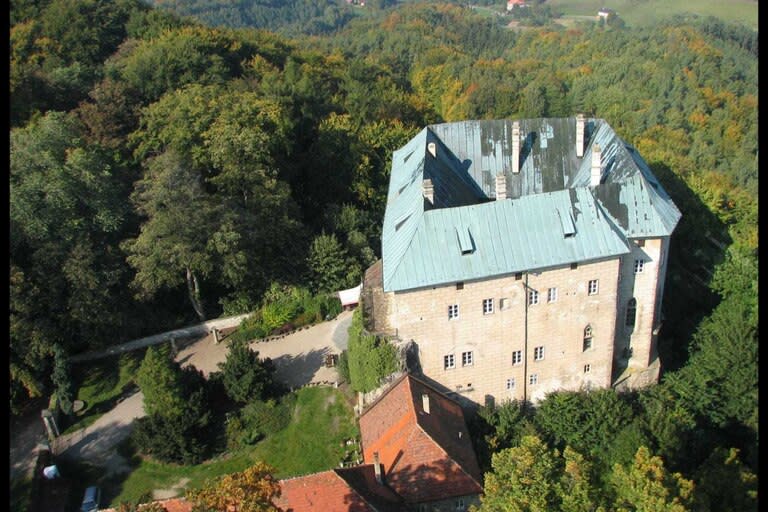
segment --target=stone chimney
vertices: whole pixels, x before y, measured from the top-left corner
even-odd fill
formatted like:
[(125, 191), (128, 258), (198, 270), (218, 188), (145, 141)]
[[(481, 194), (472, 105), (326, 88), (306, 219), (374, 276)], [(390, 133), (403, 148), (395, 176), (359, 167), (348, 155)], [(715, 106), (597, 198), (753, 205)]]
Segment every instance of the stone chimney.
[(429, 142), (427, 146), (428, 152), (430, 153), (433, 158), (436, 158), (436, 144), (433, 142)]
[(585, 119), (584, 115), (580, 113), (576, 117), (576, 154), (579, 158), (583, 157), (584, 153), (584, 145), (585, 123)]
[(519, 173), (520, 163), (520, 126), (519, 121), (514, 121), (512, 129), (512, 172), (515, 174)]
[(422, 404), (423, 410), (425, 414), (430, 414), (430, 403), (429, 396), (427, 393), (423, 393), (425, 394), (422, 394)]
[(594, 187), (599, 185), (601, 181), (602, 168), (601, 167), (601, 150), (598, 144), (594, 144), (592, 148), (591, 167), (590, 182), (590, 186)]
[(496, 176), (495, 181), (495, 186), (496, 200), (503, 200), (507, 198), (506, 191), (506, 175), (502, 173)]
[(379, 461), (379, 456), (378, 452), (374, 452), (373, 455), (374, 460), (373, 461), (375, 476), (376, 481), (383, 486), (383, 477), (381, 465)]
[(431, 179), (423, 179), (423, 196), (430, 204), (434, 204), (434, 187), (432, 183)]

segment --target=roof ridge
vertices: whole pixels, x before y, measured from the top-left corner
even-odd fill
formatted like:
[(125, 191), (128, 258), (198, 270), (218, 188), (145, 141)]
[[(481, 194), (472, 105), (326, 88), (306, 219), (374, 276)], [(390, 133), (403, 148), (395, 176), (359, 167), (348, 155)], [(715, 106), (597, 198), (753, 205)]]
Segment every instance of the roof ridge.
[(323, 471), (306, 473), (307, 474), (296, 475), (286, 478), (282, 478), (278, 480), (278, 482), (283, 481), (290, 481), (299, 479), (304, 478), (310, 476), (319, 475), (325, 473), (333, 472), (338, 468), (334, 468), (327, 470)]

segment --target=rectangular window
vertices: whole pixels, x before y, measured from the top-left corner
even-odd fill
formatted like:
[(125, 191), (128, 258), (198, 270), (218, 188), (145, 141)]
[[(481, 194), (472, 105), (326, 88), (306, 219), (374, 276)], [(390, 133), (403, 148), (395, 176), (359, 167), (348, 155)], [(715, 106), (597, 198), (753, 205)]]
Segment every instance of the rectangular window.
[(584, 373), (590, 373), (591, 369), (591, 365), (589, 364), (585, 364), (584, 367)]
[(576, 270), (578, 267), (578, 263), (571, 263), (570, 268), (572, 270)]
[(462, 290), (464, 287), (464, 283), (462, 282), (457, 282), (456, 285), (456, 290)]
[(521, 280), (522, 278), (522, 272), (517, 272), (519, 273), (515, 273), (515, 280)]
[(585, 337), (583, 340), (583, 351), (586, 351), (592, 348), (592, 337)]
[(536, 361), (540, 361), (544, 359), (544, 346), (534, 347), (534, 360)]
[(458, 304), (448, 305), (448, 316), (449, 320), (452, 319), (458, 318), (459, 314), (459, 309)]
[(517, 350), (512, 353), (512, 364), (514, 365), (518, 365), (522, 363), (522, 352), (521, 350)]
[(528, 295), (528, 304), (531, 305), (535, 305), (539, 303), (539, 296), (538, 291), (534, 290), (529, 290)]
[(634, 273), (637, 274), (642, 273), (644, 269), (644, 260), (642, 259), (638, 259), (634, 260)]
[(588, 294), (591, 295), (596, 295), (598, 292), (598, 280), (590, 280), (588, 284)]
[(506, 389), (509, 390), (513, 390), (515, 387), (515, 379), (513, 378), (508, 378), (506, 381)]
[(494, 311), (494, 301), (491, 297), (490, 299), (483, 299), (483, 314), (492, 314)]
[(557, 288), (549, 288), (547, 297), (548, 303), (552, 303), (556, 301), (557, 299)]
[(453, 354), (449, 354), (444, 356), (444, 369), (451, 369), (455, 368), (455, 359)]
[(470, 352), (463, 352), (462, 355), (462, 366), (472, 366), (473, 364), (473, 352), (469, 351)]
[(538, 382), (538, 375), (536, 374), (530, 374), (529, 377), (529, 385), (536, 385)]

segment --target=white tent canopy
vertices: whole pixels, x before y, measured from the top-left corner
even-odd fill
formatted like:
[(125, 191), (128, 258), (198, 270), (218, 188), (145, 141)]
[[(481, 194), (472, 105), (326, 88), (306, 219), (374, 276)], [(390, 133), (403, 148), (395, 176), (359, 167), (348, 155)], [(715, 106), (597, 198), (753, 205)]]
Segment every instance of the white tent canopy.
[(348, 289), (337, 292), (339, 298), (341, 302), (343, 307), (356, 304), (359, 302), (359, 298), (362, 286), (362, 282), (359, 285), (353, 288)]

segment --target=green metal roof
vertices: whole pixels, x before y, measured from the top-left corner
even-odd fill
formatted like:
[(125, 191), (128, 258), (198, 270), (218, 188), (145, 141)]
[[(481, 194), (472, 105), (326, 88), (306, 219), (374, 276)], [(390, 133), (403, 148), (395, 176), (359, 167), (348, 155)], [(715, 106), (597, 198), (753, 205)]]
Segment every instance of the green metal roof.
[[(576, 118), (520, 120), (521, 146), (520, 173), (511, 173), (512, 121), (472, 121), (431, 125), (394, 153), (382, 235), (383, 283), (385, 291), (395, 291), (611, 257), (629, 252), (626, 238), (670, 235), (680, 218), (680, 213), (637, 152), (619, 138), (603, 119), (586, 119), (584, 157), (576, 157)], [(592, 144), (599, 144), (602, 150), (602, 183), (596, 187), (589, 187)], [(507, 200), (495, 201), (495, 175), (505, 173)], [(434, 203), (427, 202), (422, 195), (422, 180), (431, 179), (434, 190)]]

